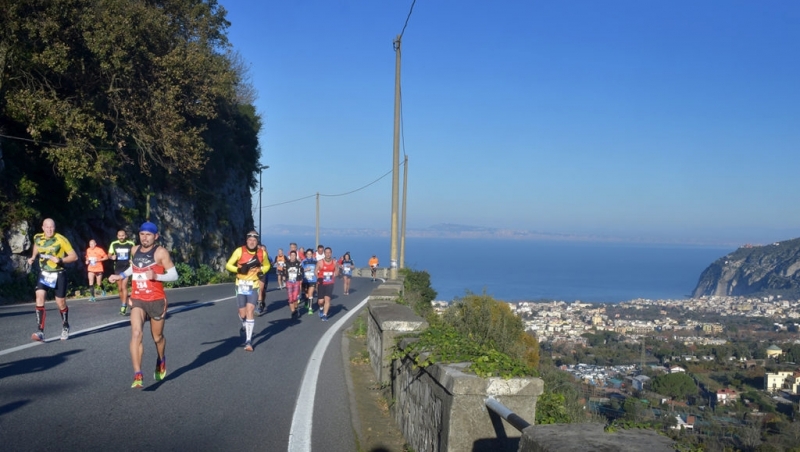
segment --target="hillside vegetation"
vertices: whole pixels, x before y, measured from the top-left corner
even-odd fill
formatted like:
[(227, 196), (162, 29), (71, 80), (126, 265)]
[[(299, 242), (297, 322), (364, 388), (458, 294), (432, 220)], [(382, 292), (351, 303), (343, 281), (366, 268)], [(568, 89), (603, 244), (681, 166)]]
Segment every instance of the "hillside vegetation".
[(176, 252), (176, 259), (218, 268), (223, 255), (253, 224), (250, 201), (260, 155), (257, 139), (262, 123), (253, 105), (255, 97), (245, 66), (228, 42), (226, 12), (215, 0), (144, 1), (140, 0), (22, 0), (4, 3), (0, 24), (0, 236), (0, 284), (20, 277), (31, 245), (22, 240), (38, 230), (43, 218), (51, 217), (79, 251), (92, 236), (105, 246), (120, 227), (132, 229), (147, 218), (159, 223), (164, 241)]

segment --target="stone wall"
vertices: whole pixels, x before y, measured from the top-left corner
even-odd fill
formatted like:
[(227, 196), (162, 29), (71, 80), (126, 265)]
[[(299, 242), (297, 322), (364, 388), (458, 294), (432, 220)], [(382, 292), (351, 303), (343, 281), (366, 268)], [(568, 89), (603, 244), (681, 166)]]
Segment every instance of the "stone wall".
[(412, 359), (407, 356), (402, 360), (394, 360), (393, 365), (393, 381), (392, 386), (395, 402), (392, 408), (394, 417), (404, 436), (414, 450), (435, 452), (440, 451), (516, 451), (521, 433), (509, 425), (493, 420), (485, 404), (486, 397), (492, 396), (521, 417), (532, 423), (535, 418), (536, 402), (543, 389), (543, 381), (538, 378), (483, 378), (464, 372), (469, 363), (453, 364), (436, 364), (423, 368), (415, 367)]
[(416, 367), (410, 357), (399, 360), (391, 360), (398, 337), (427, 327), (427, 323), (408, 308), (395, 302), (400, 292), (401, 282), (389, 281), (376, 289), (371, 295), (368, 304), (368, 345), (372, 367), (378, 380), (383, 384), (391, 384), (393, 400), (392, 413), (406, 440), (415, 451), (489, 451), (516, 450), (520, 435), (517, 430), (492, 419), (483, 401), (491, 395), (531, 423), (535, 417), (536, 400), (542, 391), (542, 381), (537, 378), (519, 378), (506, 380), (499, 378), (484, 379), (464, 372), (468, 364), (433, 365), (423, 369)]

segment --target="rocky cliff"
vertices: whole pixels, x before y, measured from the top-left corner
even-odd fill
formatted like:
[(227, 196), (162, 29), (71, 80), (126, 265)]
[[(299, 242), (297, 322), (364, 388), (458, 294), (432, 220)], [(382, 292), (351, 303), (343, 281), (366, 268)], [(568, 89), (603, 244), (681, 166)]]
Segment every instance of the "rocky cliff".
[(750, 296), (760, 296), (777, 295), (796, 298), (800, 297), (800, 238), (762, 246), (745, 246), (717, 260), (704, 270), (693, 293), (694, 298), (706, 295), (733, 296), (745, 295)]
[[(253, 228), (253, 222), (250, 187), (240, 182), (253, 177), (237, 169), (227, 169), (218, 180), (213, 192), (191, 193), (175, 188), (152, 193), (149, 197), (140, 193), (131, 193), (115, 186), (109, 186), (97, 196), (97, 207), (79, 217), (65, 216), (65, 212), (45, 212), (55, 219), (57, 231), (68, 238), (81, 257), (92, 237), (106, 250), (119, 229), (125, 229), (133, 240), (139, 242), (136, 234), (148, 211), (150, 220), (157, 224), (160, 230), (159, 243), (171, 250), (175, 262), (185, 262), (195, 266), (205, 264), (223, 272), (225, 262), (234, 248), (242, 244), (246, 233)], [(42, 218), (19, 222), (9, 229), (0, 231), (0, 284), (5, 284), (24, 277), (30, 270), (26, 260), (32, 253), (32, 236), (41, 231)], [(82, 258), (78, 263), (67, 266), (83, 271)]]

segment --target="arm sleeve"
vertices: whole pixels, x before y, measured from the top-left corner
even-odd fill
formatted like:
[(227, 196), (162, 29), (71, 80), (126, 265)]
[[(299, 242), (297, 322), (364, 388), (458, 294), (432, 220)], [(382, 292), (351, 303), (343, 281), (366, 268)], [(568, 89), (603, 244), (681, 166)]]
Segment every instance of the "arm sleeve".
[(262, 273), (266, 274), (271, 268), (271, 265), (269, 257), (267, 256), (262, 263), (261, 269)]
[(124, 278), (130, 277), (132, 274), (132, 268), (130, 265), (126, 270), (118, 274)]
[(229, 259), (226, 264), (226, 270), (233, 273), (237, 273), (238, 269), (237, 262), (241, 256), (241, 248), (237, 248), (233, 253)]
[(156, 275), (156, 280), (163, 282), (176, 281), (178, 278), (178, 274), (176, 268), (172, 267), (167, 270), (165, 274), (160, 274)]

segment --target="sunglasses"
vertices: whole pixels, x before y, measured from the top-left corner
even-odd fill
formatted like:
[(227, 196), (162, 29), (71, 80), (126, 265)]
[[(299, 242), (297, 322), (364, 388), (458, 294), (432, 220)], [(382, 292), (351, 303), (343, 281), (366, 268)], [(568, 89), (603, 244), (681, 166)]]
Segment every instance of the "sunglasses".
[(249, 238), (251, 237), (255, 238), (258, 238), (259, 236), (258, 234), (254, 234), (250, 233), (252, 234), (247, 234), (248, 239)]

